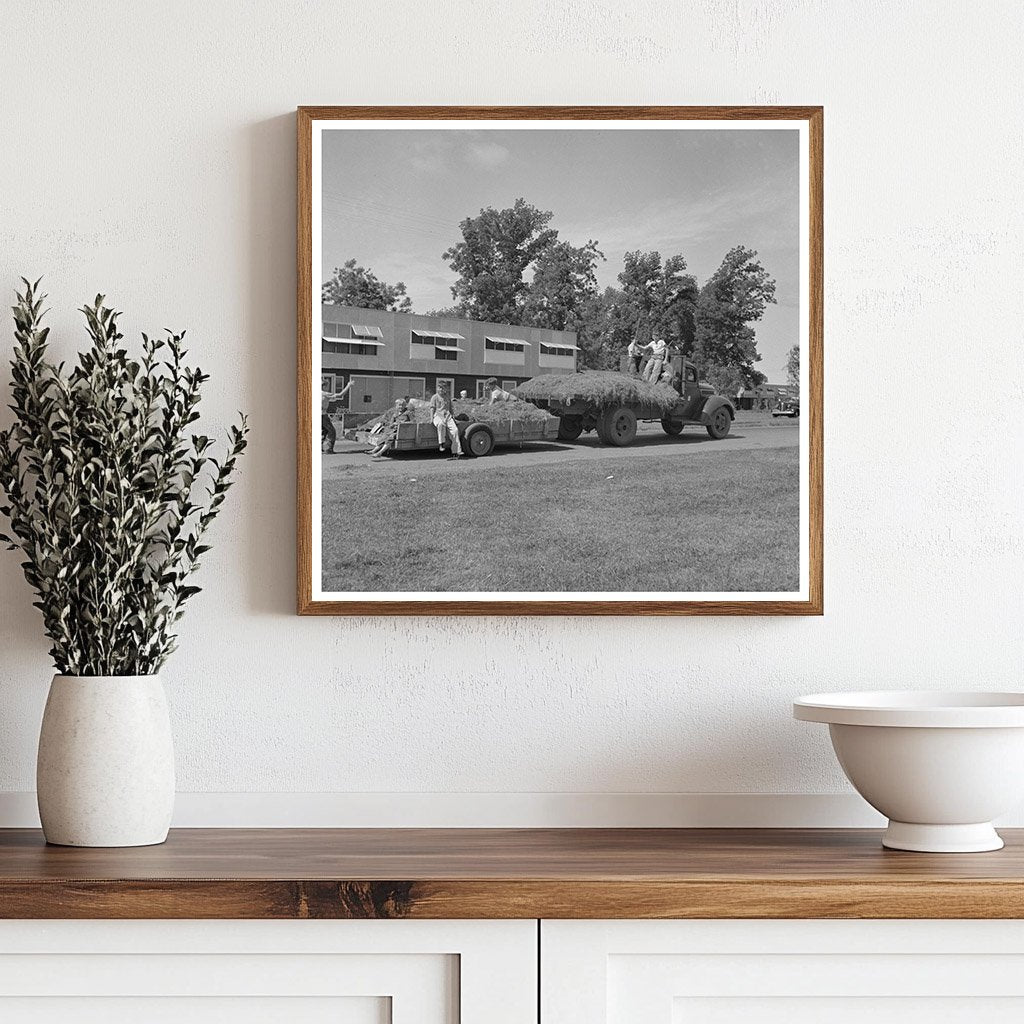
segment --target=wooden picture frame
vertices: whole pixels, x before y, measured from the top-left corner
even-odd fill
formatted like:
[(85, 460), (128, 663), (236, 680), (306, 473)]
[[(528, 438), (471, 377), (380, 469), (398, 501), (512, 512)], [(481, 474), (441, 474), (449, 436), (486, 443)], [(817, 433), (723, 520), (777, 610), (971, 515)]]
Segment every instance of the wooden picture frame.
[[(567, 616), (676, 615), (823, 615), (823, 108), (817, 106), (627, 107), (528, 106), (506, 107), (379, 107), (303, 106), (297, 110), (298, 207), (297, 252), (297, 611), (303, 615), (487, 615), (496, 616), (549, 615)], [(320, 369), (313, 347), (314, 305), (320, 287), (314, 276), (314, 132), (325, 121), (423, 121), (570, 121), (790, 122), (799, 126), (806, 146), (802, 222), (807, 227), (805, 292), (800, 301), (806, 304), (805, 368), (799, 406), (806, 447), (806, 484), (802, 500), (802, 585), (798, 594), (778, 599), (657, 599), (580, 599), (479, 599), (438, 593), (425, 600), (367, 598), (356, 592), (340, 600), (318, 594), (320, 566), (314, 564), (314, 448), (313, 386)]]

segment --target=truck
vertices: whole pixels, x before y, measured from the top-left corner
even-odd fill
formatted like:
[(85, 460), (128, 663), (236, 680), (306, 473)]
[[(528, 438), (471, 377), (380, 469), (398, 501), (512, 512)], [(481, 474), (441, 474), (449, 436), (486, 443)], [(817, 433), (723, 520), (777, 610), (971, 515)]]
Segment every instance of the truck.
[[(549, 415), (543, 418), (535, 417), (525, 421), (511, 418), (496, 418), (488, 422), (472, 421), (464, 417), (456, 417), (462, 449), (467, 456), (481, 457), (488, 455), (497, 447), (513, 447), (532, 442), (554, 441), (558, 436), (559, 422), (557, 417)], [(437, 430), (431, 422), (399, 423), (392, 451), (436, 450), (438, 446)]]
[[(619, 447), (629, 446), (636, 437), (638, 420), (659, 420), (665, 433), (670, 436), (678, 436), (687, 425), (703, 426), (711, 438), (721, 440), (729, 434), (736, 412), (732, 402), (716, 393), (710, 384), (699, 379), (696, 364), (675, 355), (671, 361), (674, 370), (672, 387), (679, 397), (667, 411), (662, 403), (639, 401), (624, 402), (611, 398), (594, 397), (594, 388), (582, 389), (580, 394), (572, 394), (570, 382), (559, 397), (535, 398), (526, 393), (527, 400), (559, 417), (558, 438), (563, 441), (573, 441), (593, 429), (604, 444)], [(523, 391), (528, 388), (528, 383), (517, 390)], [(576, 376), (582, 378), (588, 376), (584, 373)]]

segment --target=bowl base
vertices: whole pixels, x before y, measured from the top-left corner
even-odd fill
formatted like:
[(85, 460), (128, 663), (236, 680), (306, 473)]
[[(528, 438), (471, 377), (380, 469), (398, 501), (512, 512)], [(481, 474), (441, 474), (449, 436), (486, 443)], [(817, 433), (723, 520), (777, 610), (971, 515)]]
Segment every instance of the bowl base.
[(906, 823), (891, 820), (882, 837), (882, 846), (892, 849), (920, 852), (951, 853), (970, 853), (996, 851), (1003, 847), (1004, 842), (990, 823), (962, 824), (926, 824)]

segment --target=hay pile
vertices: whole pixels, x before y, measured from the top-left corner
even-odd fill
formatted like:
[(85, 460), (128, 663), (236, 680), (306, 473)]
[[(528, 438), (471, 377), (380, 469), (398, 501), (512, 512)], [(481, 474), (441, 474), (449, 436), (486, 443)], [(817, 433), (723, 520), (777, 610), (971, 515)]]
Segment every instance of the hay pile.
[(494, 424), (512, 421), (519, 423), (541, 425), (546, 422), (550, 414), (527, 401), (513, 400), (491, 404), (482, 402), (456, 401), (454, 403), (456, 417), (465, 414), (470, 421)]
[(590, 402), (599, 407), (642, 404), (652, 406), (666, 414), (673, 408), (679, 399), (678, 393), (668, 384), (652, 384), (637, 377), (614, 371), (584, 371), (573, 373), (540, 375), (518, 386), (516, 395), (528, 401), (563, 402), (578, 400)]

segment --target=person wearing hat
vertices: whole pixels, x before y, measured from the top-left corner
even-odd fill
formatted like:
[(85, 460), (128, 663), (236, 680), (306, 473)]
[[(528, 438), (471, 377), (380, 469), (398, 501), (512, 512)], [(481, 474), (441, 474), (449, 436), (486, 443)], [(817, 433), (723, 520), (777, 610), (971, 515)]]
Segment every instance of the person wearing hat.
[(454, 418), (454, 412), (449, 385), (446, 381), (438, 380), (436, 386), (436, 392), (430, 399), (429, 406), (431, 410), (433, 423), (437, 431), (439, 447), (439, 451), (444, 451), (446, 439), (450, 439), (452, 457), (456, 459), (462, 457), (462, 452), (457, 423)]

